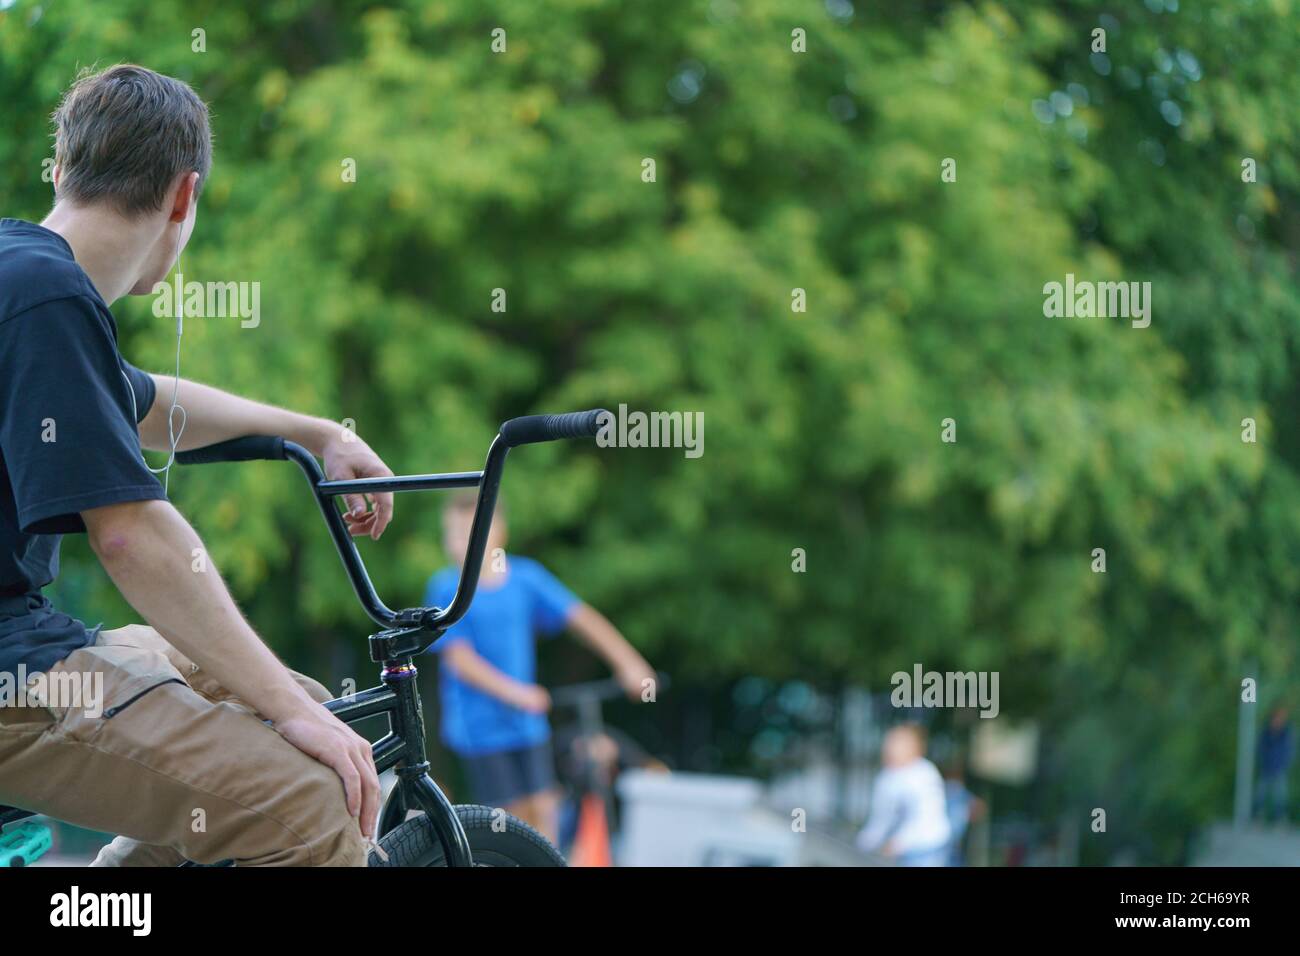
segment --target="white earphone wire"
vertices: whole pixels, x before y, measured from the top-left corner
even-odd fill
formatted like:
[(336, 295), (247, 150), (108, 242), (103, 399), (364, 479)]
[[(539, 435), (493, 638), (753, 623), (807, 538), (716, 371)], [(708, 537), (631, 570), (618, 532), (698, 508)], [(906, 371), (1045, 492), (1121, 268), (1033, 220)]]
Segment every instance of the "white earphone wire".
[[(175, 460), (178, 445), (187, 424), (187, 412), (178, 400), (181, 358), (181, 340), (183, 332), (183, 289), (178, 289), (176, 295), (176, 347), (172, 397), (168, 413), (169, 455), (165, 464), (159, 468), (154, 468), (145, 463), (150, 473), (164, 475), (164, 494), (168, 493), (170, 472)], [(180, 231), (178, 229), (177, 246), (174, 266), (176, 276), (184, 281), (181, 269)], [(138, 411), (135, 401), (134, 391), (128, 380), (128, 389), (132, 400), (133, 414), (138, 418)], [(180, 424), (178, 430), (176, 414), (180, 411)]]

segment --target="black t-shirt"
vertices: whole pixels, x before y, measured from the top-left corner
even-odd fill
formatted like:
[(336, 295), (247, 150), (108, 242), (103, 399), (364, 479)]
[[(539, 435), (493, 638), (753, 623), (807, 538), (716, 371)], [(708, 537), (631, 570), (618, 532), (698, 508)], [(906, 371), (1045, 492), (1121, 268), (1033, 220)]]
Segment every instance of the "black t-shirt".
[(120, 357), (113, 316), (61, 236), (38, 225), (5, 218), (0, 221), (0, 672), (14, 672), (21, 662), (29, 673), (46, 669), (93, 639), (82, 623), (54, 610), (39, 592), (57, 576), (60, 535), (86, 531), (79, 512), (116, 503), (165, 498), (163, 489), (143, 461), (136, 424), (150, 411), (156, 393), (153, 380)]

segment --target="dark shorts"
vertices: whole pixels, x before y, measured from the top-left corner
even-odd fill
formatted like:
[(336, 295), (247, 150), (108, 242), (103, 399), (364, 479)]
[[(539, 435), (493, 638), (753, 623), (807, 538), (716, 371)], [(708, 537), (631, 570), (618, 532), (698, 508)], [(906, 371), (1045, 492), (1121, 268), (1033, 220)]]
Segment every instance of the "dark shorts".
[(460, 756), (467, 777), (473, 798), (479, 804), (494, 807), (500, 807), (522, 798), (550, 789), (555, 783), (554, 764), (550, 741), (532, 747), (473, 756)]

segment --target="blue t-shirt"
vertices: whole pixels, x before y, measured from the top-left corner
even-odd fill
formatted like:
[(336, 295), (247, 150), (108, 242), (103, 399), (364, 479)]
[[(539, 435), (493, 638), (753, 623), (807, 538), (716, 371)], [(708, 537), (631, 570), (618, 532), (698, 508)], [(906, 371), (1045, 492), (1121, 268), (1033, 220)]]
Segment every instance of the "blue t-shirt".
[(118, 503), (164, 498), (163, 489), (142, 460), (137, 424), (149, 411), (156, 395), (152, 378), (125, 362), (118, 350), (116, 322), (62, 236), (30, 222), (0, 219), (0, 673), (15, 673), (21, 664), (30, 672), (44, 670), (94, 639), (82, 623), (52, 608), (40, 591), (57, 576), (60, 535), (85, 532), (82, 511)]
[[(536, 681), (536, 637), (560, 634), (579, 599), (537, 562), (527, 558), (508, 556), (504, 583), (493, 590), (479, 585), (468, 613), (433, 646), (439, 652), (458, 641), (465, 641), (492, 666), (518, 681), (531, 683)], [(441, 735), (445, 745), (462, 756), (474, 756), (535, 746), (549, 739), (547, 716), (517, 709), (459, 679), (449, 666), (440, 667)], [(425, 605), (446, 607), (453, 599), (460, 569), (449, 568), (434, 574), (426, 590)]]

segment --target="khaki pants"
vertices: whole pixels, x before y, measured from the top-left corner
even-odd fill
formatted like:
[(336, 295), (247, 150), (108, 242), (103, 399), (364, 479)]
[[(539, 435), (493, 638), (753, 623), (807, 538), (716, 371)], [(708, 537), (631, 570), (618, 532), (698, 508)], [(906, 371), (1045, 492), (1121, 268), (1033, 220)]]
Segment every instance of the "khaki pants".
[[(347, 811), (342, 782), (335, 772), (294, 748), (247, 706), (227, 692), (151, 628), (135, 625), (100, 633), (94, 645), (75, 651), (48, 672), (51, 686), (61, 674), (94, 687), (102, 678), (102, 707), (63, 707), (64, 699), (29, 700), (22, 706), (0, 706), (0, 802), (35, 811), (83, 827), (121, 835), (99, 853), (93, 865), (174, 866), (185, 860), (208, 864), (232, 858), (241, 866), (365, 866), (366, 854), (358, 823)], [(314, 699), (326, 701), (332, 696), (314, 679), (293, 675)]]

